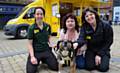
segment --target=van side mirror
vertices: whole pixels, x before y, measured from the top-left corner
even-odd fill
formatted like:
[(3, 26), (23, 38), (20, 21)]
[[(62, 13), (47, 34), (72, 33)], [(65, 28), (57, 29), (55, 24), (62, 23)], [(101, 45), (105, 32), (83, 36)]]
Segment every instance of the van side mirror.
[(29, 18), (29, 14), (24, 14), (26, 15), (22, 18), (25, 19)]

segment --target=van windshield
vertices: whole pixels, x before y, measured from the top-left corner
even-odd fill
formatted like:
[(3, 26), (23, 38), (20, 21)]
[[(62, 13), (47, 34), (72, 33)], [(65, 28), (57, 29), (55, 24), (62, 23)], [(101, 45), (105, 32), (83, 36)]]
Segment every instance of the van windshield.
[(29, 7), (26, 7), (22, 9), (15, 17), (15, 18), (19, 18), (17, 17), (19, 16)]

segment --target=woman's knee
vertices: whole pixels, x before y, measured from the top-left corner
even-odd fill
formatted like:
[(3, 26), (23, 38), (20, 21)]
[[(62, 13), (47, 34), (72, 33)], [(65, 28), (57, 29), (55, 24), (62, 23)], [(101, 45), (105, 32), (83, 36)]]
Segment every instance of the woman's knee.
[(37, 69), (36, 65), (35, 67), (33, 66), (28, 65), (26, 68), (26, 73), (36, 73)]
[(98, 69), (100, 72), (107, 72), (109, 69), (109, 67), (107, 66), (99, 66)]
[(33, 65), (30, 61), (30, 59), (27, 60), (26, 69), (26, 73), (36, 73), (37, 69), (37, 65), (38, 67), (37, 63), (36, 65)]
[(108, 56), (104, 56), (102, 59), (101, 63), (98, 67), (98, 70), (102, 72), (105, 72), (109, 70), (109, 61), (110, 61)]
[(90, 71), (95, 69), (95, 65), (85, 65), (85, 69), (90, 70)]
[(58, 71), (58, 63), (55, 59), (54, 61), (52, 61), (48, 63), (47, 63), (49, 68), (52, 70), (57, 71)]

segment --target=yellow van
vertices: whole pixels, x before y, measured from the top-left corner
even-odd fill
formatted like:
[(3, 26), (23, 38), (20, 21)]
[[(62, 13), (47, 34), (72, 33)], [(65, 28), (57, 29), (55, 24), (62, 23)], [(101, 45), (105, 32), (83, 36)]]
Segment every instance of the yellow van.
[(43, 3), (41, 2), (38, 1), (40, 0), (36, 1), (30, 4), (23, 8), (21, 12), (13, 19), (9, 20), (5, 26), (4, 29), (5, 34), (9, 36), (14, 36), (18, 38), (25, 38), (27, 36), (27, 32), (28, 26), (34, 23), (34, 18), (33, 11), (34, 13), (34, 8), (39, 6), (43, 6)]

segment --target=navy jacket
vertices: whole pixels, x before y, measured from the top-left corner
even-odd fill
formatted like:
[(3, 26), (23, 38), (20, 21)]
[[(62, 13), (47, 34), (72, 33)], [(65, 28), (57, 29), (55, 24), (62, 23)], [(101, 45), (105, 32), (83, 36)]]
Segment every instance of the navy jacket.
[(91, 51), (95, 53), (97, 55), (101, 56), (108, 55), (110, 58), (110, 47), (113, 42), (113, 30), (111, 26), (110, 27), (109, 23), (106, 22), (101, 20), (101, 21), (98, 22), (97, 25), (95, 32), (92, 27), (88, 24), (85, 25), (84, 23), (83, 26), (81, 28), (80, 35), (77, 41), (79, 44), (79, 46), (81, 46), (86, 43), (87, 45), (87, 50), (85, 51)]

